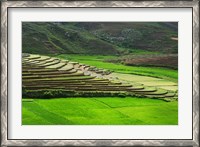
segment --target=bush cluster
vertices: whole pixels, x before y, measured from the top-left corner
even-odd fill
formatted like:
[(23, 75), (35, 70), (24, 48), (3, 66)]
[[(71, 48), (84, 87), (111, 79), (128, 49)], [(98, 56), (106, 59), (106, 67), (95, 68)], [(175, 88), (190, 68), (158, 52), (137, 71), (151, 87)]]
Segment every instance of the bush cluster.
[(94, 31), (93, 34), (99, 38), (105, 41), (107, 41), (111, 43), (117, 44), (118, 46), (131, 48), (132, 47), (136, 47), (133, 45), (137, 44), (138, 41), (142, 40), (143, 36), (142, 32), (141, 32), (138, 30), (137, 30), (130, 28), (125, 28), (116, 36), (115, 34), (115, 36), (111, 34), (101, 31)]
[(110, 92), (94, 91), (75, 91), (71, 90), (55, 89), (39, 90), (27, 90), (23, 89), (22, 92), (22, 97), (35, 98), (51, 98), (68, 97), (109, 97), (121, 97), (123, 98), (129, 95), (130, 97), (130, 94), (125, 92)]

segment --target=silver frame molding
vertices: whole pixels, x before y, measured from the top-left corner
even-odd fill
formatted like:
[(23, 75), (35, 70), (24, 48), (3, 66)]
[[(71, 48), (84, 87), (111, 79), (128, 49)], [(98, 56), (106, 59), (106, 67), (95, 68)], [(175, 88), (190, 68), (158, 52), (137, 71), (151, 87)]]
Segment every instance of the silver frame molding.
[[(55, 1), (16, 1), (18, 0), (8, 1), (4, 0), (1, 3), (1, 146), (68, 146), (129, 146), (184, 146), (199, 146), (199, 0), (191, 1)], [(7, 129), (8, 119), (7, 111), (8, 101), (8, 69), (8, 48), (7, 39), (8, 35), (7, 32), (8, 27), (7, 20), (8, 8), (13, 8), (16, 7), (76, 7), (127, 7), (162, 7), (160, 8), (169, 7), (185, 7), (193, 9), (193, 139), (189, 140), (156, 140), (12, 140), (8, 139), (8, 133)]]

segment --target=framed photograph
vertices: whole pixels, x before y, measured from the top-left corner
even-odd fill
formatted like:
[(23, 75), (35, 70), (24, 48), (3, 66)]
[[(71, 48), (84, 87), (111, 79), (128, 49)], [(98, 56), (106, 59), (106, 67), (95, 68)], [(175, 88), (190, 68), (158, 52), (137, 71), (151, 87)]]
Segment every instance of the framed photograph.
[(124, 146), (199, 146), (199, 1), (90, 1), (2, 1), (1, 6), (1, 146)]

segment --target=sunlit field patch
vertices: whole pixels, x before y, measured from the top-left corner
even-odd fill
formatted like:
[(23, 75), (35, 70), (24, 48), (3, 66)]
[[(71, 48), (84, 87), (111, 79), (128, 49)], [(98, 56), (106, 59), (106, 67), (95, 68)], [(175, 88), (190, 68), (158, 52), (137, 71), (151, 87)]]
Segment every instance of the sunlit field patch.
[(178, 105), (177, 101), (171, 102), (167, 102), (160, 100), (149, 99), (141, 98), (132, 98), (134, 97), (121, 98), (115, 97), (111, 98), (107, 97), (101, 98), (83, 98), (80, 97), (76, 98), (68, 98), (46, 99), (36, 99), (32, 102), (24, 101), (22, 102), (23, 108), (23, 119), (22, 123), (28, 125), (52, 125), (50, 124), (59, 125), (75, 125), (79, 124), (86, 125), (110, 125), (108, 124), (117, 125), (167, 125), (177, 125), (178, 121)]

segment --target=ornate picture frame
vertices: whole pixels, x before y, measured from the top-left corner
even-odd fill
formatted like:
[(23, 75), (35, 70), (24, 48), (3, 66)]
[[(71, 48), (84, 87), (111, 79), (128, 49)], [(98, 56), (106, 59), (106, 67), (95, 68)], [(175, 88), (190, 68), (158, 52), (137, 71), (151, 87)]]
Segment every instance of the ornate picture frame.
[[(199, 2), (197, 1), (2, 1), (1, 4), (1, 146), (71, 146), (69, 145), (78, 146), (136, 146), (140, 145), (145, 146), (199, 146)], [(10, 66), (8, 62), (8, 51), (9, 46), (8, 39), (8, 10), (12, 8), (16, 8), (20, 8), (27, 7), (25, 8), (33, 7), (38, 8), (36, 7), (43, 8), (47, 7), (58, 8), (80, 7), (87, 8), (110, 8), (114, 7), (131, 8), (186, 8), (192, 8), (193, 32), (193, 58), (193, 72), (193, 107), (192, 105), (193, 110), (192, 139), (162, 139), (164, 140), (152, 139), (147, 140), (145, 139), (84, 139), (86, 140), (78, 139), (51, 139), (47, 140), (39, 139), (9, 139), (8, 136), (9, 132), (8, 131), (9, 118), (8, 113), (8, 107), (9, 103), (8, 100), (9, 91), (8, 66)]]

